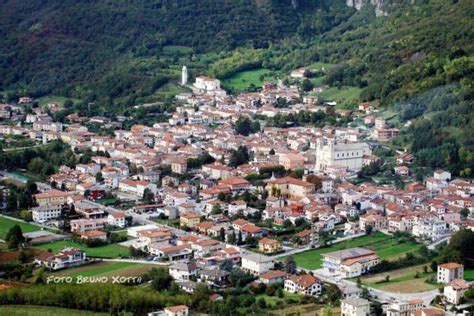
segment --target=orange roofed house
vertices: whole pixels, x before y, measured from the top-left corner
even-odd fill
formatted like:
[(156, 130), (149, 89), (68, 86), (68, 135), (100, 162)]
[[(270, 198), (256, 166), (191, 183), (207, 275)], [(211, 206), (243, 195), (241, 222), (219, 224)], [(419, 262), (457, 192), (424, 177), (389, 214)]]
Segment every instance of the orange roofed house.
[(284, 177), (279, 179), (273, 180), (268, 182), (266, 188), (271, 196), (280, 195), (286, 197), (305, 197), (314, 193), (315, 191), (315, 185), (311, 183), (290, 177)]
[(282, 245), (280, 241), (278, 240), (267, 238), (263, 238), (258, 242), (259, 246), (259, 250), (261, 253), (268, 254), (276, 253), (282, 250)]
[(189, 308), (185, 305), (177, 305), (179, 306), (174, 306), (165, 308), (164, 311), (166, 316), (188, 316), (189, 314)]
[(454, 263), (446, 263), (438, 265), (437, 274), (437, 282), (440, 283), (448, 283), (456, 279), (463, 279), (464, 277), (464, 267), (462, 264)]
[(306, 275), (301, 275), (297, 276), (297, 275), (292, 276), (285, 280), (284, 287), (285, 291), (292, 293), (298, 293), (304, 295), (311, 295), (311, 296), (320, 294), (322, 290), (322, 286), (320, 280), (312, 275), (308, 274), (304, 274)]
[(200, 214), (189, 212), (191, 213), (184, 214), (180, 216), (180, 226), (184, 227), (193, 228), (199, 223), (201, 219), (201, 215)]
[(41, 193), (35, 194), (34, 197), (39, 206), (52, 205), (59, 205), (64, 204), (67, 202), (67, 198), (71, 196), (72, 196), (72, 194), (68, 192), (64, 192), (59, 190), (54, 189)]

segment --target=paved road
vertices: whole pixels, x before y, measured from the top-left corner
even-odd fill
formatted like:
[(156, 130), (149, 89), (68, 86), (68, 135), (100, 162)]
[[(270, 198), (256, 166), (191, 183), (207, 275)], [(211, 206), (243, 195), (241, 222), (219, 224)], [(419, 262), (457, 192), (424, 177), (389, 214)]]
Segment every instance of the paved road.
[(167, 262), (149, 261), (145, 260), (127, 259), (122, 259), (116, 258), (118, 259), (101, 259), (101, 261), (116, 262), (136, 263), (139, 264), (150, 264), (162, 266), (168, 266), (172, 264), (174, 262)]

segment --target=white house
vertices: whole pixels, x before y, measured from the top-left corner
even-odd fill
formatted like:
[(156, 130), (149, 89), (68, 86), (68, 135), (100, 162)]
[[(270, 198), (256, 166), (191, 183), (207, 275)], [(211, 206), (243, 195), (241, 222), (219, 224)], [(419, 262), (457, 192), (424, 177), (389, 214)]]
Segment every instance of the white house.
[(257, 254), (250, 254), (242, 255), (241, 268), (245, 271), (257, 276), (258, 276), (274, 268), (276, 262), (269, 257)]
[(197, 277), (199, 269), (198, 268), (195, 262), (178, 262), (169, 267), (169, 272), (172, 277), (176, 280), (188, 280), (193, 276)]
[(444, 287), (444, 289), (443, 293), (447, 301), (452, 304), (457, 305), (461, 303), (461, 299), (464, 297), (464, 293), (471, 287), (469, 285), (465, 280), (461, 279), (452, 280), (449, 284)]
[(35, 260), (36, 264), (43, 266), (48, 269), (57, 270), (74, 266), (80, 265), (85, 263), (86, 259), (86, 253), (80, 250), (73, 248), (65, 248), (56, 254), (45, 252), (41, 253)]
[(54, 219), (58, 218), (61, 214), (62, 210), (62, 205), (49, 204), (51, 205), (45, 205), (36, 207), (32, 209), (32, 220), (38, 223), (43, 223), (48, 221)]
[(107, 219), (107, 223), (112, 226), (120, 227), (121, 228), (125, 228), (126, 226), (126, 215), (123, 213), (112, 213), (108, 215)]
[(457, 279), (463, 279), (464, 277), (464, 265), (452, 262), (450, 263), (446, 263), (438, 265), (437, 274), (437, 282), (440, 283), (445, 283), (445, 284)]
[(292, 276), (285, 280), (284, 284), (284, 288), (286, 292), (293, 293), (298, 293), (302, 295), (307, 295), (312, 296), (320, 294), (322, 290), (322, 286), (320, 280), (312, 275), (308, 274), (303, 275), (296, 275)]
[(370, 315), (370, 301), (367, 300), (362, 298), (355, 297), (351, 297), (345, 299), (341, 301), (341, 315), (344, 316), (366, 316)]

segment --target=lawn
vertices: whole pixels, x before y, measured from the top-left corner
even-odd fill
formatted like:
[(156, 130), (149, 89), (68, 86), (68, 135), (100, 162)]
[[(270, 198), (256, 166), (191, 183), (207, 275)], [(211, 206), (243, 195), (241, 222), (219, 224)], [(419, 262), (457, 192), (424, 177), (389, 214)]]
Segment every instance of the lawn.
[(189, 54), (193, 53), (194, 49), (190, 47), (185, 46), (173, 45), (168, 45), (163, 47), (163, 53), (170, 55), (183, 54)]
[(41, 227), (34, 225), (22, 222), (17, 221), (1, 216), (0, 217), (0, 238), (3, 239), (5, 238), (10, 228), (17, 224), (21, 227), (23, 233), (28, 232), (32, 232), (41, 230)]
[(470, 269), (472, 270), (465, 270), (464, 273), (464, 279), (468, 281), (474, 281), (474, 269)]
[(43, 306), (19, 305), (7, 305), (3, 306), (0, 306), (0, 315), (21, 316), (61, 316), (65, 315), (72, 316), (82, 316), (105, 315), (110, 315), (107, 313), (100, 313), (89, 311), (83, 311), (79, 310), (62, 308)]
[[(419, 265), (410, 267), (376, 274), (362, 277), (361, 280), (363, 284), (373, 288), (381, 289), (392, 292), (411, 293), (425, 291), (434, 289), (438, 287), (438, 285), (425, 282), (428, 277), (436, 276), (436, 273), (428, 269), (427, 273), (423, 273), (423, 267), (427, 265)], [(388, 282), (383, 281), (387, 275), (391, 276)], [(419, 278), (415, 277), (418, 272)]]
[(324, 68), (326, 70), (327, 70), (335, 66), (335, 64), (326, 63), (322, 62), (317, 62), (308, 66), (309, 69), (314, 70), (320, 70)]
[(398, 243), (398, 241), (392, 237), (379, 232), (378, 232), (371, 236), (365, 236), (359, 237), (349, 240), (331, 245), (332, 246), (311, 250), (294, 255), (294, 258), (298, 266), (307, 269), (316, 269), (321, 268), (322, 262), (322, 257), (321, 255), (326, 253), (350, 248), (363, 246), (368, 247), (376, 251), (379, 256), (383, 259), (396, 259), (401, 255), (418, 249), (420, 245), (412, 242), (402, 243)]
[[(55, 102), (59, 104), (61, 106), (63, 106), (64, 102), (69, 98), (61, 96), (45, 96), (38, 99), (38, 101), (40, 106), (47, 106), (48, 103)], [(74, 98), (70, 99), (75, 103), (79, 102), (81, 100), (77, 99), (72, 99)]]
[(73, 247), (82, 250), (86, 252), (87, 256), (92, 257), (112, 258), (116, 258), (124, 255), (128, 255), (128, 250), (127, 248), (117, 244), (111, 244), (103, 246), (95, 247), (91, 248), (73, 241), (66, 240), (60, 241), (39, 245), (34, 248), (36, 248), (45, 250), (50, 249), (54, 252), (61, 250), (66, 247)]
[(65, 278), (66, 276), (74, 278), (81, 277), (108, 277), (111, 282), (113, 276), (122, 277), (127, 277), (140, 276), (151, 270), (153, 268), (159, 266), (152, 264), (146, 264), (126, 262), (109, 262), (104, 261), (77, 267), (71, 268), (54, 272), (47, 274)]
[(280, 299), (277, 295), (271, 296), (264, 294), (260, 294), (256, 296), (256, 301), (260, 298), (264, 298), (265, 301), (268, 307), (276, 307), (278, 301), (279, 302), (285, 302), (285, 299), (290, 298), (294, 300), (296, 301), (294, 302), (299, 302), (301, 298), (299, 294), (293, 293), (284, 292), (284, 297)]
[[(239, 72), (228, 78), (223, 81), (223, 86), (238, 91), (242, 91), (247, 89), (252, 83), (256, 87), (261, 87), (264, 81), (275, 81), (274, 78), (267, 76), (272, 70), (261, 68), (259, 69)], [(266, 76), (265, 77), (263, 81), (261, 79), (262, 76)]]
[(361, 89), (356, 87), (351, 87), (345, 86), (340, 89), (336, 87), (332, 87), (325, 90), (320, 94), (321, 98), (330, 101), (337, 101), (338, 105), (338, 108), (346, 108), (353, 107), (359, 103), (359, 99), (361, 91)]

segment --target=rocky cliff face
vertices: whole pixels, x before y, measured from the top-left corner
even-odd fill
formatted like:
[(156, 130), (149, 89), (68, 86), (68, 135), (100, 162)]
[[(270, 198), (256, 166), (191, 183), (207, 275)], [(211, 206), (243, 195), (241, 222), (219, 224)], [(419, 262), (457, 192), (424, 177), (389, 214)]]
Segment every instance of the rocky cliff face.
[(346, 4), (350, 7), (354, 7), (356, 10), (360, 10), (363, 7), (369, 3), (374, 6), (375, 10), (376, 16), (384, 16), (388, 15), (388, 11), (384, 2), (384, 0), (346, 0)]

